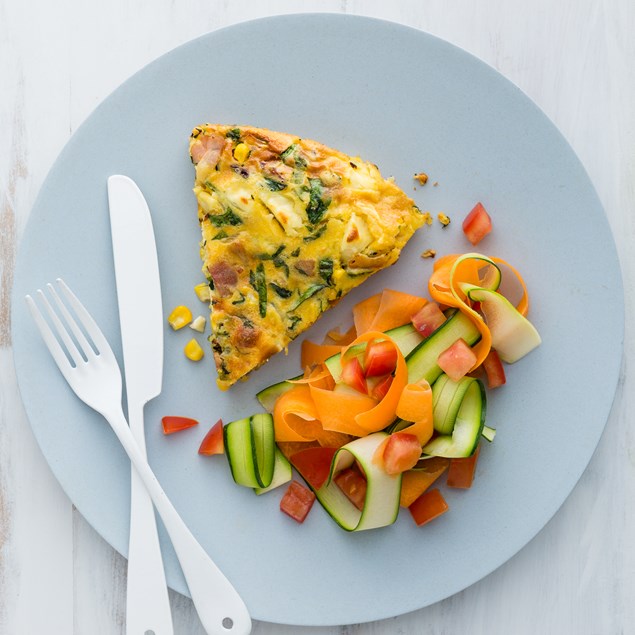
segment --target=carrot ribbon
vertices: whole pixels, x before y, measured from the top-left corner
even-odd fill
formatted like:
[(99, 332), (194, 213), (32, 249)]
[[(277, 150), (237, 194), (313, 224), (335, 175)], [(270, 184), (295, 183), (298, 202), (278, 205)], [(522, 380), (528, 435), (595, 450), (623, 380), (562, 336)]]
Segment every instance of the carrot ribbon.
[(522, 289), (523, 293), (516, 307), (521, 314), (526, 315), (529, 303), (527, 290), (524, 281), (516, 269), (500, 258), (492, 258), (476, 253), (453, 254), (442, 257), (435, 264), (428, 285), (429, 292), (434, 300), (443, 305), (457, 308), (469, 317), (481, 334), (481, 339), (473, 348), (477, 358), (472, 370), (476, 369), (487, 356), (491, 348), (492, 338), (490, 331), (482, 316), (474, 310), (467, 296), (461, 289), (462, 284), (472, 285), (491, 290), (497, 291), (501, 276), (499, 265), (505, 266), (514, 274)]

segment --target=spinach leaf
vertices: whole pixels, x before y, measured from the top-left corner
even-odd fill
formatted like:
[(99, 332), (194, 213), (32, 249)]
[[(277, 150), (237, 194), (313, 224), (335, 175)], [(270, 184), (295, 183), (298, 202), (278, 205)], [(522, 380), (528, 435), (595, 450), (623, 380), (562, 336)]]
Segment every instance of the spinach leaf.
[(297, 148), (297, 144), (292, 144), (286, 148), (280, 155), (280, 159), (281, 158), (283, 162), (293, 154)]
[(326, 224), (322, 224), (315, 233), (310, 235), (303, 238), (303, 242), (307, 243), (315, 240), (321, 237), (325, 231), (326, 229)]
[(255, 289), (258, 294), (259, 302), (259, 308), (260, 316), (264, 318), (267, 312), (267, 293), (266, 280), (264, 270), (264, 266), (261, 262), (257, 268), (255, 274), (253, 270), (250, 270), (250, 284)]
[(273, 254), (262, 253), (257, 255), (256, 257), (261, 260), (276, 260), (278, 257), (286, 247), (286, 245), (280, 245)]
[(301, 169), (306, 169), (307, 165), (307, 161), (299, 155), (299, 149), (297, 144), (292, 144), (284, 150), (280, 155), (281, 160), (285, 163), (287, 163), (287, 159), (292, 158), (294, 162), (296, 168)]
[(283, 269), (287, 278), (288, 278), (290, 273), (289, 268), (284, 259), (279, 256), (276, 257), (272, 259), (274, 266), (274, 267)]
[(214, 226), (219, 227), (226, 225), (236, 226), (242, 224), (242, 220), (231, 208), (227, 207), (225, 212), (223, 214), (209, 215), (208, 217), (210, 221)]
[(299, 297), (295, 304), (289, 309), (292, 311), (296, 309), (303, 303), (321, 290), (327, 286), (321, 283), (319, 284), (315, 284), (307, 288)]
[(264, 180), (269, 190), (274, 191), (280, 191), (286, 188), (286, 183), (268, 177), (264, 177)]
[(323, 198), (324, 190), (323, 184), (319, 178), (310, 178), (309, 181), (310, 191), (309, 189), (310, 198), (306, 211), (309, 222), (313, 225), (317, 224), (321, 220), (332, 200)]
[(286, 299), (292, 295), (292, 291), (278, 285), (276, 283), (270, 282), (269, 285), (276, 293), (280, 297)]
[(236, 305), (243, 304), (245, 301), (245, 297), (243, 293), (239, 291), (238, 293), (239, 293), (241, 297), (238, 300), (232, 301), (232, 305)]
[(318, 269), (320, 277), (324, 279), (327, 285), (331, 286), (333, 283), (332, 277), (333, 273), (333, 260), (330, 258), (320, 258)]
[(297, 324), (297, 323), (302, 321), (302, 317), (298, 316), (291, 316), (290, 319), (290, 325), (288, 326), (289, 330), (294, 330)]
[(229, 130), (226, 134), (226, 136), (236, 142), (239, 142), (241, 138), (241, 132), (239, 128), (234, 128)]

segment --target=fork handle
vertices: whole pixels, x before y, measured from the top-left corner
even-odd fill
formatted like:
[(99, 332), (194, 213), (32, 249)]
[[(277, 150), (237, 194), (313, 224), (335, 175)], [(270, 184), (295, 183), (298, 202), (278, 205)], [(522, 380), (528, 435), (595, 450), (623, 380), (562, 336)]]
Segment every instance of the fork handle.
[(102, 415), (106, 418), (125, 450), (151, 498), (171, 540), (178, 558), (194, 604), (207, 635), (248, 635), (251, 631), (251, 621), (247, 608), (235, 589), (197, 541), (183, 521), (165, 493), (137, 444), (120, 407), (116, 407), (111, 411), (102, 411)]
[[(173, 635), (174, 631), (153, 503), (138, 473), (131, 464), (131, 494), (126, 607), (126, 635), (143, 635), (149, 631), (157, 635)], [(128, 394), (128, 414), (130, 429), (142, 454), (146, 456), (143, 419), (143, 404)]]

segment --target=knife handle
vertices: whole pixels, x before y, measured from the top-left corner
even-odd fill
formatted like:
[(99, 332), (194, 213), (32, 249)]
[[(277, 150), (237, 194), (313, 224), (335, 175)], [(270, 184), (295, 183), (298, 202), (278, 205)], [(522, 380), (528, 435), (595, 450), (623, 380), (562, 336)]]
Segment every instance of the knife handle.
[[(173, 635), (173, 624), (153, 504), (141, 479), (135, 469), (131, 465), (131, 505), (127, 584), (126, 635), (144, 635), (148, 632), (152, 632), (156, 635)], [(146, 457), (143, 417), (143, 404), (128, 403), (128, 412), (130, 428), (141, 453)]]

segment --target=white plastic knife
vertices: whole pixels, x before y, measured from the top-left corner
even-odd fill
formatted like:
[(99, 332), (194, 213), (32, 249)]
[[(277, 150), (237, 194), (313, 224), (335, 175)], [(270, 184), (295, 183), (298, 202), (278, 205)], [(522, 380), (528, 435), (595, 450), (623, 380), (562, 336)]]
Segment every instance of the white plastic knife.
[[(145, 456), (146, 452), (144, 429), (144, 404), (161, 393), (163, 365), (163, 325), (161, 291), (157, 254), (150, 211), (143, 195), (132, 179), (122, 175), (114, 175), (108, 178), (108, 193), (115, 272), (123, 351), (129, 424), (136, 441)], [(127, 635), (143, 635), (149, 631), (157, 635), (173, 635), (173, 625), (153, 505), (137, 472), (132, 468), (131, 479), (131, 512), (127, 584)]]

